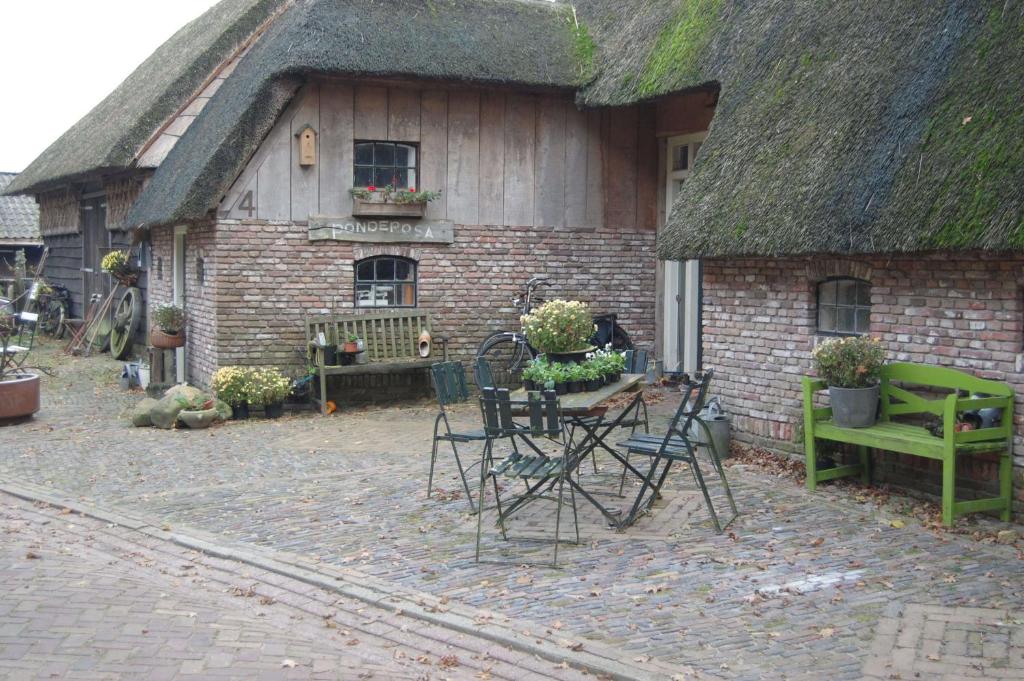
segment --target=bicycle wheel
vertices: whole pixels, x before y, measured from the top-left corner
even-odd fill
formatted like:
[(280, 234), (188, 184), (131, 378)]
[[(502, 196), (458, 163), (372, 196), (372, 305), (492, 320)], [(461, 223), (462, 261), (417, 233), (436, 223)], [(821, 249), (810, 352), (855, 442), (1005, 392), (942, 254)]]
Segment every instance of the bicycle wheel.
[(45, 308), (43, 320), (41, 326), (42, 329), (47, 335), (59, 340), (64, 335), (64, 322), (67, 317), (67, 304), (62, 300), (50, 300)]
[(516, 334), (509, 332), (496, 332), (484, 340), (478, 349), (476, 356), (486, 358), (490, 366), (496, 387), (513, 389), (521, 385), (521, 375), (527, 361), (533, 358), (533, 352), (525, 342)]

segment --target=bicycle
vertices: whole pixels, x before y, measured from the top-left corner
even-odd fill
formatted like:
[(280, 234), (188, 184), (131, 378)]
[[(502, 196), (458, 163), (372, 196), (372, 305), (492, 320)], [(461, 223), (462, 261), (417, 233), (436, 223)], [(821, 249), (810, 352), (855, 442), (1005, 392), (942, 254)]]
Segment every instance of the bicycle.
[(38, 303), (39, 309), (39, 324), (44, 333), (56, 339), (62, 338), (65, 332), (65, 321), (70, 315), (71, 294), (67, 288), (58, 284), (48, 284), (49, 291), (45, 290), (40, 294)]
[[(540, 353), (531, 346), (522, 332), (514, 331), (495, 331), (485, 338), (478, 348), (476, 354), (477, 358), (485, 357), (492, 370), (495, 383), (503, 388), (520, 384), (520, 374), (526, 362), (533, 359)], [(605, 347), (610, 343), (614, 350), (619, 351), (632, 349), (633, 345), (627, 333), (617, 322), (617, 315), (613, 313), (592, 316), (597, 330), (590, 343), (598, 347)], [(553, 285), (542, 277), (533, 277), (526, 283), (526, 289), (513, 299), (513, 305), (519, 308), (521, 315), (525, 316), (545, 301), (541, 298), (535, 297), (535, 291), (542, 286), (547, 287)]]

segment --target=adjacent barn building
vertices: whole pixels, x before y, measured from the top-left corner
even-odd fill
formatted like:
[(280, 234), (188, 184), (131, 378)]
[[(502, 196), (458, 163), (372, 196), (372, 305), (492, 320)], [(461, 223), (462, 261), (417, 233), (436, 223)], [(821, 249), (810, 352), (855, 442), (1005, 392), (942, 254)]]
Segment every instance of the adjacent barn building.
[(13, 277), (17, 251), (24, 251), (27, 264), (31, 268), (38, 262), (43, 247), (39, 232), (39, 214), (38, 205), (31, 197), (2, 195), (7, 186), (13, 181), (17, 173), (0, 173), (0, 282)]

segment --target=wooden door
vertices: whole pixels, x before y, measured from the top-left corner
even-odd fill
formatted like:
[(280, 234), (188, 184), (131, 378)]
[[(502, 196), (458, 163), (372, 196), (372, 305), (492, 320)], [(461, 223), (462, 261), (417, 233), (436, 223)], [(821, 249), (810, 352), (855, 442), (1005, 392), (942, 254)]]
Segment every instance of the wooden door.
[(110, 234), (106, 227), (106, 200), (102, 197), (83, 200), (81, 206), (81, 218), (83, 251), (82, 260), (83, 284), (83, 300), (86, 310), (93, 295), (99, 295), (101, 300), (107, 296), (111, 287), (109, 275), (102, 273), (101, 262), (104, 255), (109, 252), (111, 245)]

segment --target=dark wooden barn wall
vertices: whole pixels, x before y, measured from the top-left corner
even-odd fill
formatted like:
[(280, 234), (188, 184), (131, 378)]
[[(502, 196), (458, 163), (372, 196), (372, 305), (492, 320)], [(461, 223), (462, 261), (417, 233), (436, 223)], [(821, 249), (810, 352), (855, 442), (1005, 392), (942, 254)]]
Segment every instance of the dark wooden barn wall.
[(71, 315), (76, 318), (83, 314), (82, 288), (83, 284), (81, 268), (82, 252), (82, 237), (80, 233), (57, 235), (44, 237), (44, 242), (49, 248), (49, 253), (44, 270), (44, 277), (49, 282), (65, 286), (70, 290), (72, 298), (72, 306)]

